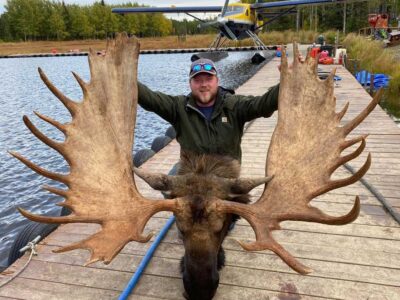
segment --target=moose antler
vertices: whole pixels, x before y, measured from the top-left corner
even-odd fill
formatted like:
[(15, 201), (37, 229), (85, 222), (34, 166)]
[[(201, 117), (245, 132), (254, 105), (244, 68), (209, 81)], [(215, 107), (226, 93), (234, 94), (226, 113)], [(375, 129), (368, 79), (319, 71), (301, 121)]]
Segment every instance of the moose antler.
[(61, 144), (48, 138), (35, 127), (25, 115), (23, 119), (26, 125), (34, 135), (46, 144), (59, 152), (70, 165), (70, 174), (64, 175), (50, 172), (34, 164), (17, 153), (10, 153), (39, 174), (66, 184), (69, 189), (65, 190), (48, 187), (46, 189), (65, 198), (65, 202), (58, 204), (72, 209), (72, 214), (64, 217), (55, 217), (37, 216), (19, 208), (24, 216), (34, 221), (49, 223), (68, 223), (81, 222), (102, 224), (101, 230), (83, 241), (61, 248), (56, 252), (61, 252), (81, 248), (91, 250), (92, 256), (86, 264), (101, 260), (108, 264), (129, 241), (147, 242), (152, 236), (143, 236), (142, 232), (149, 218), (159, 211), (174, 211), (176, 200), (153, 201), (143, 198), (138, 192), (134, 181), (132, 159), (132, 152), (137, 106), (137, 66), (139, 50), (139, 43), (135, 38), (129, 39), (125, 33), (107, 42), (106, 56), (99, 56), (91, 49), (89, 56), (91, 79), (89, 83), (84, 82), (77, 74), (73, 73), (83, 91), (84, 99), (80, 103), (72, 101), (60, 92), (48, 79), (41, 69), (39, 69), (40, 77), (57, 98), (62, 102), (72, 115), (71, 123), (63, 124), (37, 113), (40, 118), (53, 125), (66, 135), (65, 141)]
[[(273, 135), (267, 156), (266, 169), (266, 176), (274, 176), (257, 202), (250, 205), (220, 201), (217, 208), (222, 212), (229, 213), (235, 213), (242, 216), (250, 223), (256, 234), (256, 241), (250, 244), (240, 243), (244, 249), (251, 251), (268, 249), (276, 253), (292, 268), (300, 273), (307, 273), (311, 270), (299, 262), (273, 239), (271, 232), (280, 228), (279, 223), (286, 220), (314, 222), (337, 225), (346, 224), (355, 220), (359, 214), (360, 202), (358, 196), (351, 211), (346, 215), (339, 217), (330, 216), (309, 204), (312, 199), (331, 190), (351, 184), (360, 179), (369, 169), (371, 161), (370, 154), (362, 167), (353, 175), (344, 179), (332, 180), (331, 176), (337, 168), (360, 155), (365, 147), (365, 135), (349, 140), (345, 140), (346, 136), (367, 117), (379, 102), (381, 92), (379, 92), (364, 110), (354, 119), (341, 127), (340, 122), (348, 107), (348, 102), (340, 113), (335, 112), (336, 101), (333, 90), (334, 70), (326, 80), (320, 80), (317, 75), (317, 60), (308, 55), (304, 63), (294, 60), (293, 67), (289, 68), (285, 52), (283, 52), (281, 72), (278, 117), (278, 122)], [(352, 154), (341, 156), (341, 151), (357, 143), (361, 144)], [(299, 56), (297, 45), (294, 45), (294, 58)]]

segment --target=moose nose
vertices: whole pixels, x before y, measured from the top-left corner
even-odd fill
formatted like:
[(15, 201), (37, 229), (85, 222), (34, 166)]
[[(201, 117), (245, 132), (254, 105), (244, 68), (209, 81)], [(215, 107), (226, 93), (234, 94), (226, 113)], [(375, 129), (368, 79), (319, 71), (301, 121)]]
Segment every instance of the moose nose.
[(207, 280), (191, 280), (187, 278), (183, 278), (184, 283), (185, 291), (182, 295), (188, 300), (212, 300), (215, 294), (219, 284), (219, 276), (217, 272), (216, 276), (211, 276), (214, 277)]

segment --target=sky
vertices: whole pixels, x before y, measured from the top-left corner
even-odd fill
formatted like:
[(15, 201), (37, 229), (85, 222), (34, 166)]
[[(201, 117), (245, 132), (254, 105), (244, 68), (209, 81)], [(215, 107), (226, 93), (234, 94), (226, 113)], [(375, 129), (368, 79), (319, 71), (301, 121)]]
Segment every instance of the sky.
[[(134, 0), (134, 2), (151, 6), (169, 6), (173, 5), (178, 6), (218, 6), (222, 6), (226, 0), (203, 0), (199, 1), (199, 0), (195, 1), (185, 0), (156, 0), (158, 1), (150, 0)], [(83, 5), (92, 4), (97, 1), (91, 0), (63, 0), (67, 4), (78, 4)], [(105, 0), (105, 4), (117, 4), (129, 2), (129, 0)], [(7, 1), (8, 0), (0, 0), (0, 13), (4, 13), (4, 7)]]

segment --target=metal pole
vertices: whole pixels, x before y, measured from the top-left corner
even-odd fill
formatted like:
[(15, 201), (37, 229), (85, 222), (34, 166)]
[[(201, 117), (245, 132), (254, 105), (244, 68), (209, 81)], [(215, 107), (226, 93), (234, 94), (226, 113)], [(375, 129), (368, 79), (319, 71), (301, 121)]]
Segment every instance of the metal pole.
[(343, 21), (343, 32), (345, 35), (346, 31), (346, 25), (347, 9), (347, 2), (344, 2), (344, 7), (343, 16), (344, 14)]
[(300, 22), (300, 8), (297, 9), (296, 22), (296, 32), (299, 32)]

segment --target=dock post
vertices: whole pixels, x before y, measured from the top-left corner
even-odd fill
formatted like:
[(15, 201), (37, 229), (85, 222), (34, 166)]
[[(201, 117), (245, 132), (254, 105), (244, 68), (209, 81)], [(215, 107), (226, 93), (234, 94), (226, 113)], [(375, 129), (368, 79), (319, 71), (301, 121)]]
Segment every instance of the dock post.
[(354, 59), (353, 64), (353, 75), (356, 76), (358, 70), (357, 61), (358, 60)]
[(364, 87), (367, 88), (368, 78), (369, 72), (366, 70), (364, 70), (361, 78), (362, 82), (361, 82)]
[(370, 87), (369, 92), (371, 96), (373, 96), (375, 87), (374, 86), (374, 74), (371, 74), (370, 77)]

